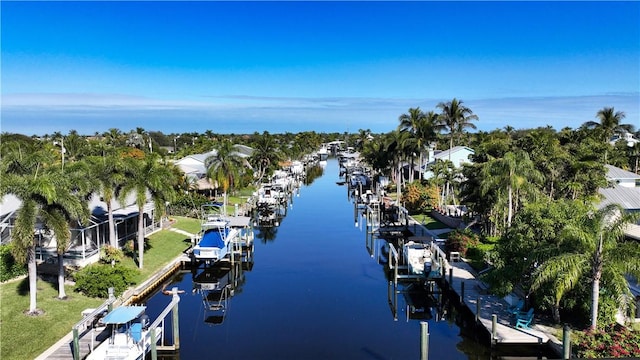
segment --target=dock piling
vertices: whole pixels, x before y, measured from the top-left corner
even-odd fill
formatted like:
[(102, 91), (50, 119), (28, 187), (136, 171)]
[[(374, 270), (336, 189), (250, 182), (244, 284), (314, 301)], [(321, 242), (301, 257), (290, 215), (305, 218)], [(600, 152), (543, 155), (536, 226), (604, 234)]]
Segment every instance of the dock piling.
[(452, 288), (453, 286), (453, 267), (449, 268), (449, 287)]
[(151, 359), (153, 360), (157, 360), (157, 350), (156, 341), (157, 343), (156, 334), (155, 328), (150, 331), (150, 347)]
[(423, 321), (420, 322), (421, 326), (421, 360), (428, 360), (429, 337), (428, 322), (424, 321)]
[(481, 302), (481, 298), (478, 294), (476, 304), (476, 323), (479, 323), (480, 321)]
[(491, 343), (492, 347), (493, 345), (497, 340), (497, 316), (496, 314), (492, 314), (492, 330)]
[(174, 299), (178, 298), (174, 305), (172, 312), (173, 338), (173, 344), (175, 349), (177, 350), (180, 348), (179, 325), (179, 315), (178, 310), (179, 302), (178, 287), (173, 287), (172, 291)]
[(570, 359), (571, 355), (571, 342), (570, 337), (571, 331), (568, 325), (565, 324), (563, 328), (563, 358), (561, 359), (565, 360)]
[(461, 281), (461, 285), (460, 298), (460, 303), (463, 304), (464, 304), (464, 299), (465, 285), (464, 281)]
[(78, 330), (75, 326), (73, 329), (73, 359), (75, 360), (79, 360), (80, 358), (80, 353), (79, 334)]

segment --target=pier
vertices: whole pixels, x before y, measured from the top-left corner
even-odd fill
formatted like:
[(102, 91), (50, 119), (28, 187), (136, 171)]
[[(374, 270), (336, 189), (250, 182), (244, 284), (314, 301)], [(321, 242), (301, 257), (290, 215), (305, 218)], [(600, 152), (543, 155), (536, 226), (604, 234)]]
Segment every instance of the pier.
[[(399, 207), (397, 218), (401, 220), (390, 224), (379, 223), (380, 215), (378, 208), (368, 208), (366, 217), (373, 221), (367, 225), (367, 248), (373, 256), (374, 246), (374, 238), (376, 234), (389, 240), (394, 239), (402, 244), (405, 240), (424, 243), (429, 245), (433, 255), (432, 262), (439, 272), (439, 276), (430, 276), (407, 274), (407, 265), (401, 264), (398, 251), (390, 241), (389, 246), (388, 267), (392, 274), (388, 289), (389, 302), (392, 308), (397, 301), (397, 294), (401, 292), (398, 288), (398, 282), (417, 281), (423, 281), (428, 285), (432, 282), (437, 283), (441, 289), (450, 291), (457, 295), (461, 305), (468, 310), (475, 319), (477, 325), (485, 329), (490, 336), (492, 346), (501, 344), (510, 345), (531, 345), (546, 344), (550, 342), (558, 344), (558, 340), (552, 335), (542, 330), (537, 329), (535, 325), (530, 328), (523, 329), (515, 327), (515, 316), (507, 309), (511, 306), (503, 298), (487, 293), (487, 285), (475, 276), (475, 271), (457, 253), (453, 253), (448, 257), (433, 233), (409, 216)], [(415, 235), (405, 236), (410, 233)]]

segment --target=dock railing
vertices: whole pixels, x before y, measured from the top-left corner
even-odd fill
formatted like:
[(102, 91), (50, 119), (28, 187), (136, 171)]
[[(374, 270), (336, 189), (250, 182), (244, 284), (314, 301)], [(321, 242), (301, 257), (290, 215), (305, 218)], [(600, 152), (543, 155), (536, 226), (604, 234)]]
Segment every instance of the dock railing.
[[(95, 325), (99, 318), (106, 312), (111, 311), (116, 300), (113, 288), (109, 288), (109, 298), (100, 306), (85, 316), (77, 323), (72, 327), (73, 341), (73, 360), (80, 360), (80, 335), (85, 333), (91, 329), (91, 331), (95, 331)], [(93, 341), (95, 337), (92, 334), (91, 342), (91, 349), (93, 349)]]

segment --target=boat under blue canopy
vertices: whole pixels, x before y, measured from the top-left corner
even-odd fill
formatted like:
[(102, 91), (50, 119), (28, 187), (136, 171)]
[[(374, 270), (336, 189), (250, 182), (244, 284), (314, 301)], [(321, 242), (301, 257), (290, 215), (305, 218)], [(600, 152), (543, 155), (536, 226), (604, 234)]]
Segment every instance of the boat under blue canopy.
[(143, 313), (147, 306), (120, 306), (107, 314), (101, 321), (105, 324), (123, 324), (133, 320), (139, 317)]
[(223, 238), (222, 237), (224, 233), (225, 238), (228, 234), (229, 230), (225, 228), (220, 231), (217, 229), (209, 229), (203, 234), (202, 238), (198, 244), (200, 247), (223, 248), (225, 245)]

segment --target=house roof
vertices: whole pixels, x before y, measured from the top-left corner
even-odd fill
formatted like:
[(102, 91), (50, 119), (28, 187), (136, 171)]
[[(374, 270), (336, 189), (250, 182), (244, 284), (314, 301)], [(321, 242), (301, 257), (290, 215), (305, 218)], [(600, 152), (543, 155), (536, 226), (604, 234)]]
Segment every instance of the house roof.
[[(183, 158), (176, 161), (175, 164), (177, 166), (187, 175), (199, 178), (202, 175), (206, 173), (205, 160), (211, 156), (217, 155), (217, 151), (215, 149), (205, 153), (188, 155)], [(252, 148), (244, 145), (233, 145), (240, 157), (247, 158), (252, 154), (253, 150)]]
[(467, 152), (469, 154), (474, 154), (475, 152), (474, 150), (468, 147), (464, 146), (454, 146), (453, 148), (435, 153), (434, 156), (435, 159), (448, 159), (449, 155), (449, 154), (453, 155), (457, 153), (464, 154), (462, 153)]
[(614, 166), (608, 164), (604, 164), (607, 169), (607, 177), (611, 180), (634, 179), (640, 179), (640, 175), (634, 173)]
[(618, 204), (624, 209), (627, 210), (640, 211), (640, 187), (632, 187), (617, 186), (610, 188), (600, 188), (599, 193), (605, 197), (598, 205), (599, 209), (613, 203)]

